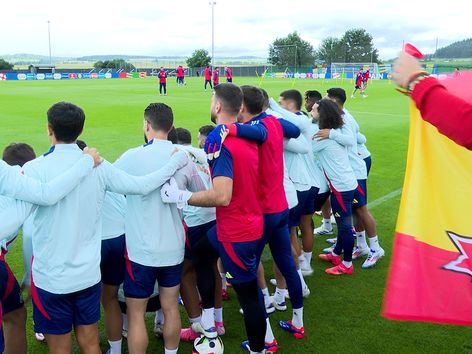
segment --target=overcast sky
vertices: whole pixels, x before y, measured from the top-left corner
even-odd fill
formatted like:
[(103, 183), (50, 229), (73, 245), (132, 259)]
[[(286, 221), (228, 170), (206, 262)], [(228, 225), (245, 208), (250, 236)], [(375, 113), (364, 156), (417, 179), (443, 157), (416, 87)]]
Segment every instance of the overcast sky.
[[(371, 34), (383, 60), (396, 56), (404, 41), (413, 43), (425, 53), (434, 53), (437, 38), (441, 47), (458, 40), (472, 37), (471, 10), (472, 6), (468, 0), (448, 0), (437, 5), (432, 1), (401, 0), (359, 1), (351, 0), (323, 1), (293, 0), (289, 1), (263, 0), (216, 0), (215, 11), (215, 57), (252, 55), (266, 57), (269, 45), (275, 38), (282, 37), (295, 30), (316, 48), (325, 37), (332, 36), (339, 37), (347, 30), (353, 28), (364, 28)], [(20, 2), (10, 2), (0, 17), (0, 54), (30, 53), (48, 55), (48, 20), (50, 20), (52, 55), (73, 57), (98, 54), (115, 54), (160, 56), (189, 55), (195, 49), (204, 48), (211, 52), (211, 7), (208, 0), (179, 0), (169, 1), (149, 0), (127, 1), (93, 0), (70, 1), (48, 0), (42, 1), (24, 0)]]

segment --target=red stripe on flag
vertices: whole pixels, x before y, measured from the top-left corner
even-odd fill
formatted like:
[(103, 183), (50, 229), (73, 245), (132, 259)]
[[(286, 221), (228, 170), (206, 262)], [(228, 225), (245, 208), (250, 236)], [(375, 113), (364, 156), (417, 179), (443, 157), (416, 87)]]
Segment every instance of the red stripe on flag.
[(413, 236), (397, 233), (395, 239), (394, 250), (384, 301), (383, 316), (390, 319), (421, 321), (463, 325), (472, 325), (472, 284), (470, 275), (445, 269), (444, 266), (457, 259), (461, 253), (444, 250), (416, 240)]

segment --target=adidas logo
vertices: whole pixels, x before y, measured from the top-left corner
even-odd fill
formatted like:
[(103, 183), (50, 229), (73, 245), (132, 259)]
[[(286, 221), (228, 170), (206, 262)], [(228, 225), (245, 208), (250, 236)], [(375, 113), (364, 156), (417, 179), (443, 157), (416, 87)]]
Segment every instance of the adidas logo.
[(357, 199), (353, 199), (353, 202), (351, 203), (356, 204), (358, 203), (358, 200)]
[(334, 215), (334, 216), (339, 218), (340, 217), (341, 217), (339, 213), (337, 211)]
[(228, 279), (233, 279), (233, 276), (228, 272), (226, 272), (225, 277)]

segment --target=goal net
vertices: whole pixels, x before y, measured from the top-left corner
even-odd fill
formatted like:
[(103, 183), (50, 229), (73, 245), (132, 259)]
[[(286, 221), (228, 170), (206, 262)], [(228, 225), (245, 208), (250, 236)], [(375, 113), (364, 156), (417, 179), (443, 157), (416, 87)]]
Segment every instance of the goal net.
[(381, 77), (380, 71), (377, 63), (331, 63), (331, 79), (354, 79), (357, 73), (362, 70), (363, 71), (370, 69), (370, 79), (380, 79)]

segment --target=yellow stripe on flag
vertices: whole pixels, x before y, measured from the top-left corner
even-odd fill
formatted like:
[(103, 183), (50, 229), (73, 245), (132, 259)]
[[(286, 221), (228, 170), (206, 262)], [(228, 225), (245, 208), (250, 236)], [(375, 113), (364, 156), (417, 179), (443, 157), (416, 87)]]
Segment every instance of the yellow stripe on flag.
[(417, 240), (442, 249), (452, 251), (457, 251), (445, 231), (452, 231), (460, 235), (472, 236), (472, 153), (439, 133), (433, 126), (422, 119), (413, 101), (410, 110), (410, 133), (408, 154), (404, 185), (399, 215), (396, 228), (397, 232), (413, 236)]

